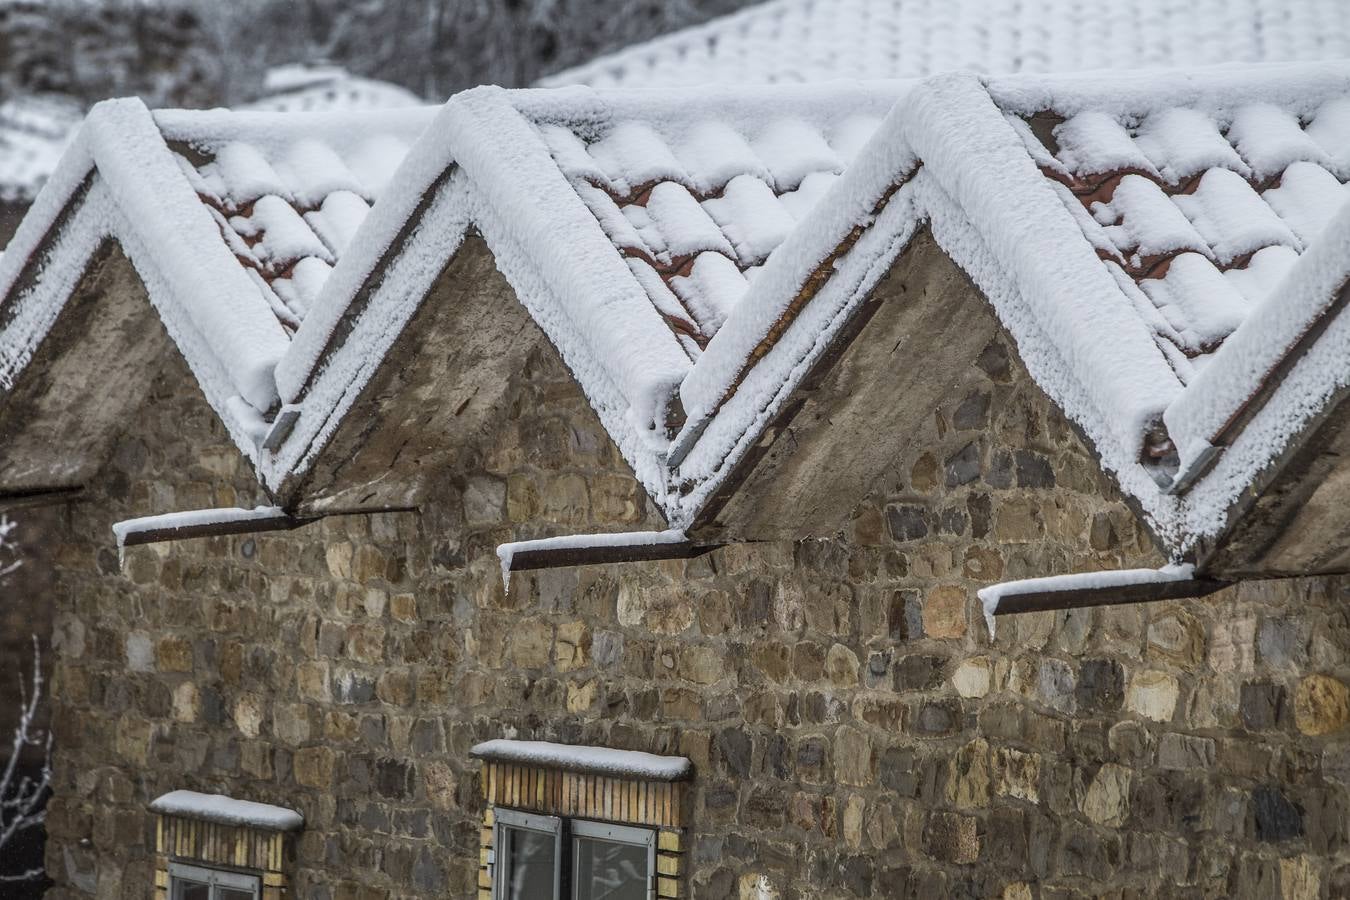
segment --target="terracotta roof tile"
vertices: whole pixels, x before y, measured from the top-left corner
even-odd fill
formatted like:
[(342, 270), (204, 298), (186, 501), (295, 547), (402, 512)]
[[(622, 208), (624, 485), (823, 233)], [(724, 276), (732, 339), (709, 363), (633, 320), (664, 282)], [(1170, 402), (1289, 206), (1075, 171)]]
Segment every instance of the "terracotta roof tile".
[(571, 126), (552, 121), (535, 125), (554, 159), (615, 247), (628, 256), (631, 270), (691, 357), (696, 358), (740, 299), (757, 270), (831, 186), (879, 125), (880, 117), (854, 116), (834, 124), (791, 115), (721, 118), (710, 115), (670, 134), (659, 121), (617, 117), (598, 130), (591, 119)]
[(1151, 109), (1127, 116), (1116, 110), (1086, 108), (1062, 119), (1048, 112), (1013, 122), (1044, 174), (1053, 181), (1085, 235), (1109, 266), (1118, 267), (1138, 289), (1134, 300), (1151, 305), (1159, 315), (1147, 318), (1184, 383), (1262, 299), (1350, 196), (1350, 156), (1343, 143), (1350, 135), (1350, 101), (1338, 96), (1310, 112), (1258, 102), (1228, 110), (1169, 105), (1168, 98), (1158, 97)]
[[(410, 134), (373, 132), (353, 140), (338, 140), (277, 127), (262, 140), (250, 134), (242, 138), (231, 134), (227, 126), (216, 139), (172, 143), (180, 165), (202, 202), (210, 209), (232, 254), (247, 270), (289, 334), (295, 331), (411, 143)], [(250, 114), (237, 114), (236, 121), (246, 124)], [(315, 120), (298, 118), (300, 126)]]

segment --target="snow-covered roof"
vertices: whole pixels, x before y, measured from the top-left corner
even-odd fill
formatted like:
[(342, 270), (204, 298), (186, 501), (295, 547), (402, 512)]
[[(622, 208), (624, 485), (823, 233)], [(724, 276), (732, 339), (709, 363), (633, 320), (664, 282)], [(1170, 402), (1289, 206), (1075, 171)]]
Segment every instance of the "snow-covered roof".
[[(310, 467), (467, 235), (480, 235), (517, 297), (561, 355), (622, 453), (674, 529), (692, 527), (914, 235), (924, 228), (985, 294), (1033, 376), (1090, 439), (1103, 463), (1174, 550), (1219, 531), (1233, 502), (1348, 375), (1332, 344), (1308, 354), (1272, 401), (1255, 399), (1334, 298), (1349, 268), (1350, 63), (1308, 63), (1131, 75), (1009, 76), (942, 75), (914, 82), (651, 91), (473, 89), (435, 112), (309, 115), (149, 113), (133, 101), (100, 106), (0, 266), (0, 383), (11, 384), (56, 316), (102, 234), (119, 239), (210, 400), (273, 491)], [(1241, 411), (1245, 425), (1216, 463), (1210, 447)], [(289, 431), (263, 445), (284, 415)], [(1184, 491), (1175, 476), (1204, 475)]]
[(560, 744), (551, 742), (495, 739), (475, 745), (470, 751), (472, 756), (480, 759), (603, 775), (610, 777), (658, 781), (676, 781), (689, 778), (693, 766), (686, 757), (656, 755), (643, 752), (599, 747)]
[(904, 79), (960, 70), (997, 74), (1059, 72), (1104, 68), (1131, 69), (1350, 57), (1350, 7), (1336, 0), (1232, 0), (1226, 3), (1189, 0), (1118, 0), (1109, 4), (1063, 0), (772, 0), (685, 30), (624, 49), (542, 80), (543, 85), (587, 84), (598, 87), (664, 87), (699, 84), (752, 84), (806, 82), (837, 78)]
[(0, 203), (31, 202), (55, 168), (65, 148), (73, 136), (83, 116), (83, 109), (73, 101), (59, 97), (35, 96), (15, 96), (0, 102)]
[(218, 794), (209, 794), (188, 790), (177, 790), (164, 794), (150, 803), (150, 810), (161, 814), (202, 820), (230, 826), (242, 826), (274, 831), (293, 831), (303, 827), (304, 820), (301, 814), (291, 809), (252, 801), (240, 800)]
[(272, 68), (264, 76), (264, 96), (236, 108), (247, 111), (292, 112), (320, 112), (389, 109), (421, 105), (423, 101), (409, 90), (392, 83), (353, 75), (339, 66), (293, 64)]
[(564, 116), (550, 95), (522, 94), (517, 102), (523, 114), (534, 123), (550, 154), (692, 360), (696, 360), (777, 247), (833, 185), (877, 127), (897, 95), (892, 86), (874, 90), (797, 90), (785, 111), (781, 96), (748, 93), (691, 105), (687, 96), (676, 95), (675, 102), (596, 97), (573, 109), (580, 115)]
[(295, 331), (369, 211), (406, 155), (409, 147), (431, 119), (431, 109), (362, 115), (357, 129), (349, 112), (298, 116), (275, 113), (169, 111), (154, 113), (155, 121), (194, 193), (212, 216), (230, 252), (240, 264), (288, 333)]

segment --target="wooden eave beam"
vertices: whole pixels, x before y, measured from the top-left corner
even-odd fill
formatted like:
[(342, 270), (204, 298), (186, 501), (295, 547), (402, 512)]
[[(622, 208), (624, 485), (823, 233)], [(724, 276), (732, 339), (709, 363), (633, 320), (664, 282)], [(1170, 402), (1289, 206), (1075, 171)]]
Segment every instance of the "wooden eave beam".
[(177, 527), (156, 528), (128, 532), (122, 542), (122, 547), (167, 542), (195, 538), (294, 530), (316, 521), (320, 517), (299, 518), (283, 514), (274, 516), (237, 520), (185, 525)]
[(1000, 616), (1031, 612), (1062, 610), (1203, 597), (1230, 586), (1231, 582), (1204, 578), (1186, 580), (1138, 583), (1137, 584), (1008, 594), (1001, 597), (993, 615)]
[(512, 572), (589, 565), (695, 558), (716, 549), (719, 544), (696, 544), (692, 542), (672, 543), (637, 543), (629, 545), (617, 545), (533, 549), (514, 551), (507, 572)]
[(73, 501), (82, 498), (84, 491), (83, 486), (66, 486), (40, 487), (0, 493), (0, 511), (56, 505)]

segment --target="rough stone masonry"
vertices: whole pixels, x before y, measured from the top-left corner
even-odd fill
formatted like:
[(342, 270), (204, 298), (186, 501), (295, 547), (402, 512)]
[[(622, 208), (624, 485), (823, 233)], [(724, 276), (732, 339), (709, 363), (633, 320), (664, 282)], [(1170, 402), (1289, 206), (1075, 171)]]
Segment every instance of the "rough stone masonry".
[(996, 641), (983, 629), (974, 590), (999, 579), (1161, 563), (1148, 537), (1083, 445), (1000, 339), (916, 433), (843, 533), (831, 540), (729, 546), (699, 559), (518, 574), (504, 593), (493, 548), (501, 541), (556, 533), (662, 527), (562, 365), (543, 347), (511, 386), (511, 414), (488, 452), (460, 460), (418, 512), (338, 517), (291, 532), (130, 548), (120, 564), (109, 525), (132, 515), (259, 502), (260, 489), (180, 362), (162, 375), (96, 485), (54, 525), (57, 761), (47, 860), (56, 897), (149, 898), (155, 840), (147, 802), (173, 788), (218, 792), (298, 809), (307, 820), (288, 863), (295, 896), (317, 900), (474, 896), (483, 798), (470, 745), (508, 735), (684, 755), (694, 761), (687, 894), (706, 898), (993, 897), (1350, 897), (1350, 666), (1344, 580), (1247, 583), (1206, 599), (1037, 614), (1002, 621)]

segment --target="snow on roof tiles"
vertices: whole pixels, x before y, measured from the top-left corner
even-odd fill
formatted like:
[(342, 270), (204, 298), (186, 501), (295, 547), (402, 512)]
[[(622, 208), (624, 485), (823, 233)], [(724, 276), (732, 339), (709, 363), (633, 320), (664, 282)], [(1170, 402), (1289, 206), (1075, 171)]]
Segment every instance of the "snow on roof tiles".
[(679, 340), (691, 359), (696, 359), (774, 250), (829, 189), (880, 122), (893, 93), (869, 105), (865, 92), (839, 91), (840, 104), (848, 110), (862, 97), (864, 104), (848, 116), (821, 104), (808, 104), (798, 112), (761, 108), (753, 114), (693, 110), (672, 124), (626, 105), (605, 112), (603, 125), (596, 126), (594, 110), (571, 125), (561, 124), (557, 110), (538, 128), (553, 157)]
[(1018, 129), (1045, 175), (1069, 189), (1059, 194), (1071, 208), (1076, 203), (1089, 215), (1070, 209), (1106, 265), (1117, 268), (1139, 289), (1132, 293), (1184, 384), (1269, 293), (1350, 196), (1350, 166), (1333, 160), (1343, 149), (1337, 138), (1350, 131), (1350, 106), (1343, 95), (1324, 95), (1320, 102), (1289, 98), (1285, 105), (1262, 101), (1201, 107), (1175, 103), (1170, 87), (1161, 81), (1151, 98), (1141, 97), (1126, 110), (1107, 97), (1081, 107), (1067, 117), (1047, 108), (1024, 120), (1032, 127)]
[(354, 124), (348, 114), (304, 116), (246, 113), (176, 111), (156, 114), (156, 119), (185, 176), (219, 228), (223, 240), (288, 333), (293, 333), (317, 298), (331, 271), (431, 115), (429, 109), (364, 117), (360, 127), (343, 129)]
[(808, 82), (836, 78), (901, 79), (959, 70), (993, 73), (1076, 71), (1101, 68), (1124, 69), (1210, 65), (1219, 63), (1332, 59), (1350, 56), (1350, 6), (1336, 0), (1122, 0), (1107, 4), (1067, 0), (776, 0), (622, 50), (542, 80), (543, 85), (587, 84), (598, 87), (647, 87), (701, 84), (751, 84)]

